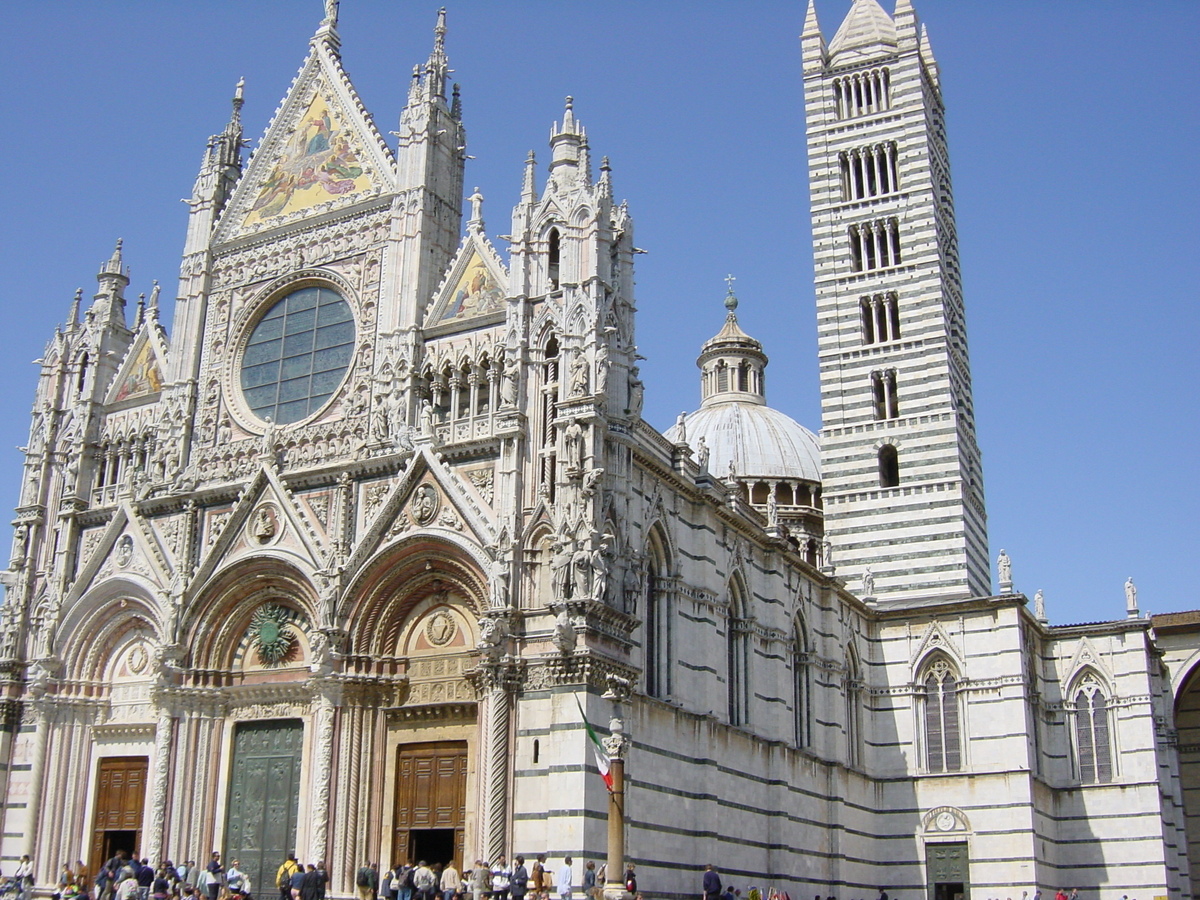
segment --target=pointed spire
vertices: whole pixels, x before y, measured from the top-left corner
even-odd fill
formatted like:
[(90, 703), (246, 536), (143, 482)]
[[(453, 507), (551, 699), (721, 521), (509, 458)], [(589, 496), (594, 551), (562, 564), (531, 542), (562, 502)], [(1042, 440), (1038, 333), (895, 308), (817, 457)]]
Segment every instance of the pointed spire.
[(69, 311), (67, 322), (67, 328), (68, 332), (72, 332), (76, 330), (79, 324), (79, 313), (83, 291), (82, 287), (76, 289)]
[(482, 233), (484, 229), (484, 222), (482, 216), (482, 206), (484, 198), (480, 192), (478, 187), (475, 187), (473, 193), (469, 199), (471, 204), (471, 217), (467, 223), (468, 230)]
[(216, 153), (214, 161), (220, 169), (234, 168), (240, 173), (242, 163), (241, 151), (244, 144), (241, 111), (244, 104), (244, 78), (240, 78), (235, 88), (235, 92), (231, 102), (232, 109), (230, 119), (221, 134), (215, 138), (214, 148)]
[(530, 149), (526, 158), (521, 198), (523, 203), (530, 204), (537, 202), (536, 177), (536, 158), (534, 150)]
[(434, 46), (430, 56), (425, 65), (424, 96), (427, 101), (439, 98), (445, 98), (445, 88), (446, 78), (449, 72), (448, 58), (445, 51), (446, 23), (446, 10), (443, 6), (439, 11), (434, 31), (435, 35)]
[(550, 145), (552, 152), (550, 170), (556, 181), (562, 185), (573, 180), (578, 172), (581, 159), (580, 148), (586, 141), (586, 135), (576, 119), (573, 109), (573, 97), (567, 95), (561, 129), (556, 122), (551, 131)]
[(434, 52), (437, 53), (445, 54), (445, 37), (447, 32), (446, 23), (446, 8), (442, 6), (439, 10), (437, 20), (435, 27), (435, 43)]
[(581, 137), (579, 164), (581, 174), (585, 184), (591, 185), (592, 181), (592, 174), (590, 154), (590, 148), (586, 138), (586, 132)]
[(146, 294), (143, 292), (139, 293), (132, 330), (137, 331), (142, 325), (145, 319), (146, 303)]
[(112, 256), (102, 264), (97, 275), (99, 287), (92, 306), (89, 311), (89, 315), (98, 315), (103, 323), (115, 322), (125, 326), (124, 309), (125, 302), (123, 292), (130, 280), (128, 268), (123, 264), (123, 239), (118, 239)]
[(574, 134), (576, 125), (573, 109), (573, 96), (567, 96), (565, 100), (565, 110), (561, 132), (564, 134)]
[(904, 49), (910, 49), (916, 46), (918, 39), (917, 16), (910, 0), (896, 0), (892, 18), (895, 24), (898, 43)]
[(919, 54), (934, 84), (940, 88), (940, 73), (938, 65), (934, 56), (928, 34), (927, 28), (922, 24), (920, 30)]
[(895, 47), (897, 43), (896, 28), (892, 19), (876, 0), (854, 0), (852, 7), (829, 45), (828, 50), (831, 57), (848, 50), (858, 50), (862, 53), (873, 48), (885, 50)]
[(819, 25), (815, 5), (815, 0), (809, 0), (803, 30), (801, 36), (802, 59), (805, 71), (809, 71), (823, 66), (827, 59), (826, 44)]
[(603, 156), (600, 167), (600, 178), (598, 183), (599, 191), (599, 195), (611, 200), (612, 196), (612, 187), (610, 162), (608, 156)]
[(461, 89), (459, 83), (454, 83), (452, 91), (451, 116), (457, 121), (461, 122), (462, 118), (462, 112)]

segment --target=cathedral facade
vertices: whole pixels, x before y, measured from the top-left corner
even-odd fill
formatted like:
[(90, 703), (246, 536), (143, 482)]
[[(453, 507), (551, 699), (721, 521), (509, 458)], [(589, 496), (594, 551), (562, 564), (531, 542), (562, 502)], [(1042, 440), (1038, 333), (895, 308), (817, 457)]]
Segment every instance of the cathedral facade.
[(415, 68), (394, 147), (381, 135), (342, 68), (337, 5), (330, 2), (301, 69), (251, 158), (244, 162), (240, 85), (227, 126), (209, 141), (192, 194), (172, 328), (160, 323), (157, 290), (130, 311), (122, 246), (102, 266), (90, 305), (79, 295), (41, 361), (0, 629), (5, 861), (29, 854), (47, 891), (64, 860), (82, 859), (92, 872), (118, 848), (157, 860), (236, 858), (264, 894), (287, 852), (328, 863), (333, 895), (350, 896), (364, 861), (494, 859), (502, 853), (604, 860), (606, 789), (592, 760), (584, 716), (626, 762), (627, 853), (650, 895), (694, 896), (702, 864), (715, 861), (729, 880), (810, 895), (864, 896), (876, 889), (943, 900), (1063, 887), (1178, 898), (1193, 895), (1188, 812), (1200, 798), (1200, 706), (1188, 683), (1200, 649), (1194, 618), (1141, 616), (1131, 584), (1125, 620), (1051, 627), (1039, 601), (1017, 594), (1002, 550), (993, 590), (938, 66), (909, 1), (857, 0), (828, 41), (810, 3), (801, 38), (809, 144), (823, 425), (818, 436), (767, 404), (765, 346), (740, 328), (733, 290), (698, 357), (700, 406), (662, 434), (644, 421), (635, 329), (633, 218), (568, 99), (544, 155), (513, 175), (516, 201), (503, 254), (484, 230), (481, 196), (464, 197), (465, 132), (458, 86), (449, 84), (444, 11), (427, 61)]

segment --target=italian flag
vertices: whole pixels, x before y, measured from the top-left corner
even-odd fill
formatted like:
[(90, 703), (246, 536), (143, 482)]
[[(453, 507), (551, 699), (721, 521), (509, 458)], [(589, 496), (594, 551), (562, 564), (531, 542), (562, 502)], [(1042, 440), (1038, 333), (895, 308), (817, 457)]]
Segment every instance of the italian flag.
[(597, 768), (606, 785), (607, 789), (611, 792), (613, 787), (613, 779), (610, 771), (609, 758), (604, 746), (586, 717), (577, 694), (575, 698), (593, 750)]

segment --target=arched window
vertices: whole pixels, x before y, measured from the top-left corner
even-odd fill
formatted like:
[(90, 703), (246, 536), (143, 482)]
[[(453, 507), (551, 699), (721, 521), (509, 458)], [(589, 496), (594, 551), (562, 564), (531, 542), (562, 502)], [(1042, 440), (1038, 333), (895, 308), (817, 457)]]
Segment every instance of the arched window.
[(79, 366), (77, 382), (77, 393), (82, 394), (85, 386), (89, 362), (89, 356), (86, 352), (81, 355), (79, 362)]
[(733, 583), (730, 587), (730, 602), (726, 630), (727, 654), (727, 665), (728, 719), (731, 725), (742, 726), (748, 724), (748, 690), (749, 624), (746, 618), (745, 603), (739, 585)]
[(797, 747), (810, 747), (812, 742), (811, 737), (811, 713), (810, 676), (807, 635), (801, 618), (797, 617), (794, 627), (793, 644), (792, 686), (794, 721), (794, 738)]
[(665, 588), (663, 577), (666, 570), (665, 558), (658, 535), (652, 532), (647, 554), (647, 565), (643, 599), (645, 611), (645, 667), (646, 691), (649, 696), (664, 699), (670, 696), (671, 688), (672, 633), (669, 595)]
[(885, 444), (880, 449), (878, 455), (879, 486), (886, 488), (897, 487), (899, 483), (899, 472), (898, 455), (895, 445)]
[(847, 651), (845, 665), (846, 673), (844, 683), (845, 715), (845, 732), (848, 765), (857, 766), (861, 764), (862, 692), (863, 688), (861, 672), (856, 655), (852, 646)]
[(926, 670), (922, 682), (924, 690), (924, 724), (926, 767), (928, 772), (953, 772), (961, 770), (961, 735), (956, 674), (946, 659), (939, 657)]
[(1088, 672), (1077, 684), (1073, 694), (1077, 764), (1080, 782), (1084, 784), (1108, 783), (1112, 780), (1112, 761), (1110, 737), (1109, 700), (1099, 680), (1094, 673)]
[(548, 253), (547, 272), (551, 291), (559, 289), (561, 254), (561, 243), (559, 231), (555, 228), (550, 231), (548, 237)]

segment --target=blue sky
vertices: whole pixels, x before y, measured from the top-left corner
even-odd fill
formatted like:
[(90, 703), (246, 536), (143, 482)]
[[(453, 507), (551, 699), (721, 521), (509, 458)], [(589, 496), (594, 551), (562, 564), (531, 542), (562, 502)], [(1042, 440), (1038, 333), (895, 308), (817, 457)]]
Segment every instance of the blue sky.
[[(1200, 55), (1200, 3), (1163, 0), (1146, 3), (914, 0), (942, 69), (992, 553), (1007, 549), (1020, 591), (1045, 590), (1050, 620), (1058, 624), (1123, 616), (1123, 581), (1133, 575), (1144, 611), (1197, 609), (1197, 474), (1200, 316), (1196, 286)], [(468, 187), (480, 186), (489, 233), (507, 234), (527, 150), (544, 151), (548, 130), (571, 93), (597, 158), (611, 156), (616, 194), (630, 201), (638, 247), (639, 346), (645, 357), (646, 417), (661, 429), (698, 404), (697, 351), (721, 325), (725, 274), (736, 274), (742, 324), (770, 353), (769, 402), (816, 431), (820, 424), (799, 47), (805, 5), (789, 2), (466, 2), (450, 2), (448, 52), (462, 87), (469, 147)], [(0, 448), (25, 444), (38, 356), (79, 285), (90, 298), (96, 270), (122, 236), (133, 277), (131, 300), (156, 277), (173, 296), (191, 186), (207, 136), (222, 129), (235, 81), (246, 76), (246, 133), (256, 141), (301, 63), (323, 10), (320, 0), (46, 2), (7, 5), (0, 67), (8, 136), (0, 146), (6, 177), (0, 193), (0, 302), (8, 335), (0, 365)], [(412, 65), (428, 56), (437, 3), (343, 0), (343, 63), (383, 133), (395, 130)], [(0, 506), (16, 502), (21, 456), (11, 448), (0, 452)], [(849, 0), (818, 0), (818, 15), (829, 38), (849, 7)]]

